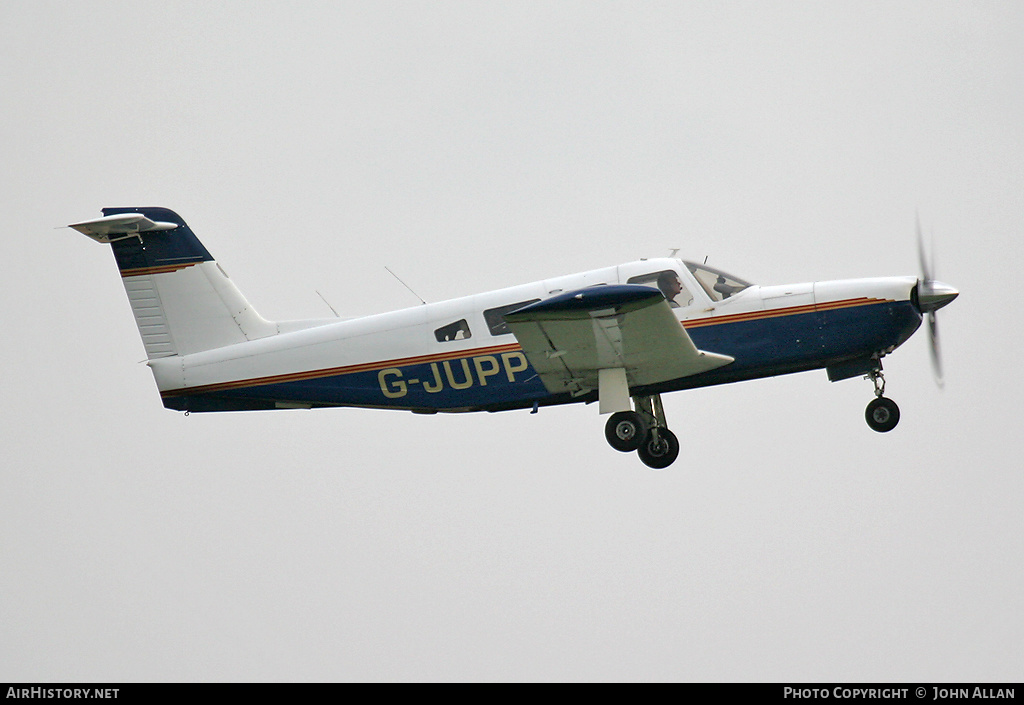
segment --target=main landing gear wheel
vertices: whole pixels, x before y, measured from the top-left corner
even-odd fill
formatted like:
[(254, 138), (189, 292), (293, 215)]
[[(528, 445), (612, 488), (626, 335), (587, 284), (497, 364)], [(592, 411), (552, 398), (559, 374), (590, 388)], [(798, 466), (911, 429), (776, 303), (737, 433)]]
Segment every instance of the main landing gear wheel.
[(665, 427), (656, 427), (649, 431), (638, 449), (638, 454), (642, 462), (653, 469), (664, 469), (675, 461), (679, 453), (679, 444), (675, 435)]
[(635, 411), (622, 411), (612, 414), (605, 426), (606, 441), (615, 449), (622, 452), (637, 451), (642, 462), (652, 469), (665, 469), (677, 459), (680, 450), (677, 438), (666, 426), (664, 409), (659, 395), (632, 396)]
[(605, 432), (606, 438), (611, 447), (622, 452), (630, 452), (638, 449), (646, 436), (646, 427), (640, 414), (631, 411), (613, 413), (606, 424)]
[(880, 396), (868, 403), (865, 414), (866, 421), (871, 429), (877, 432), (887, 432), (895, 428), (899, 421), (900, 417), (900, 412), (896, 403), (890, 399)]

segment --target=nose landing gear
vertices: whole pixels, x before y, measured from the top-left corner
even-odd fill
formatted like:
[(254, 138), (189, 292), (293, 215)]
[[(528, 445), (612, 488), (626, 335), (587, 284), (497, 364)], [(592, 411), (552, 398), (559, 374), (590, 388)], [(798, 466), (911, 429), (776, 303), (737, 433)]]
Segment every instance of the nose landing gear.
[(650, 396), (633, 397), (635, 411), (617, 412), (610, 417), (605, 428), (606, 439), (613, 448), (622, 452), (636, 451), (644, 464), (654, 469), (664, 469), (675, 461), (679, 453), (679, 444), (677, 438), (667, 427), (663, 406), (659, 394)]
[(885, 382), (883, 373), (880, 368), (868, 373), (868, 378), (874, 382), (876, 398), (868, 404), (865, 413), (865, 418), (870, 428), (877, 432), (888, 432), (895, 428), (900, 418), (899, 406), (889, 398), (884, 397)]

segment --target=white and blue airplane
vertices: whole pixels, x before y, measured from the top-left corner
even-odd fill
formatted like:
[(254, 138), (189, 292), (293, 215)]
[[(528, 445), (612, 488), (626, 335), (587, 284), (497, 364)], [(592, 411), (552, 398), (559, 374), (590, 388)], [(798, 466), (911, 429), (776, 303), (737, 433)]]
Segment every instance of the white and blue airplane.
[(202, 412), (337, 407), (391, 408), (419, 413), (497, 411), (596, 401), (601, 414), (611, 414), (605, 429), (607, 442), (617, 451), (635, 451), (648, 467), (667, 468), (679, 454), (678, 438), (667, 428), (661, 393), (819, 369), (833, 381), (862, 376), (875, 382), (875, 396), (866, 409), (867, 424), (879, 433), (892, 430), (900, 419), (897, 404), (885, 397), (882, 358), (904, 343), (928, 317), (937, 379), (941, 379), (934, 313), (957, 297), (959, 291), (931, 278), (922, 252), (923, 276), (855, 279), (760, 287), (708, 266), (671, 258), (644, 260), (355, 319), (269, 321), (258, 314), (180, 216), (164, 207), (104, 208), (102, 218), (69, 225), (97, 241), (111, 245), (164, 407), (185, 412)]

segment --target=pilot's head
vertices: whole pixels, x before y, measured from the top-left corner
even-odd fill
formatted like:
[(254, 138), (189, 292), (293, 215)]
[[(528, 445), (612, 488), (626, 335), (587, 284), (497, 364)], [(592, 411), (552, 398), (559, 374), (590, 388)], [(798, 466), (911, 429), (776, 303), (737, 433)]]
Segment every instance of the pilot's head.
[(667, 299), (672, 300), (681, 292), (682, 288), (676, 273), (671, 271), (664, 271), (659, 276), (657, 280), (657, 285)]

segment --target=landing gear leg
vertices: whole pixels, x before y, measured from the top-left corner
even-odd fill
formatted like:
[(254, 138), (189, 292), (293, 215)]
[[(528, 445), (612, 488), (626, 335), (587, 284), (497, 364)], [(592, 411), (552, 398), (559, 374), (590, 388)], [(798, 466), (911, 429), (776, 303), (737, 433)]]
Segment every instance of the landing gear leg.
[(636, 412), (644, 421), (647, 427), (647, 432), (637, 450), (640, 460), (649, 467), (656, 469), (662, 469), (667, 467), (675, 461), (679, 453), (679, 444), (677, 438), (667, 427), (664, 410), (660, 395), (633, 397)]
[(890, 399), (884, 397), (885, 383), (884, 376), (880, 367), (867, 375), (874, 382), (876, 398), (869, 403), (865, 412), (865, 416), (867, 423), (871, 429), (877, 432), (887, 432), (896, 427), (900, 418), (900, 412), (896, 403)]

